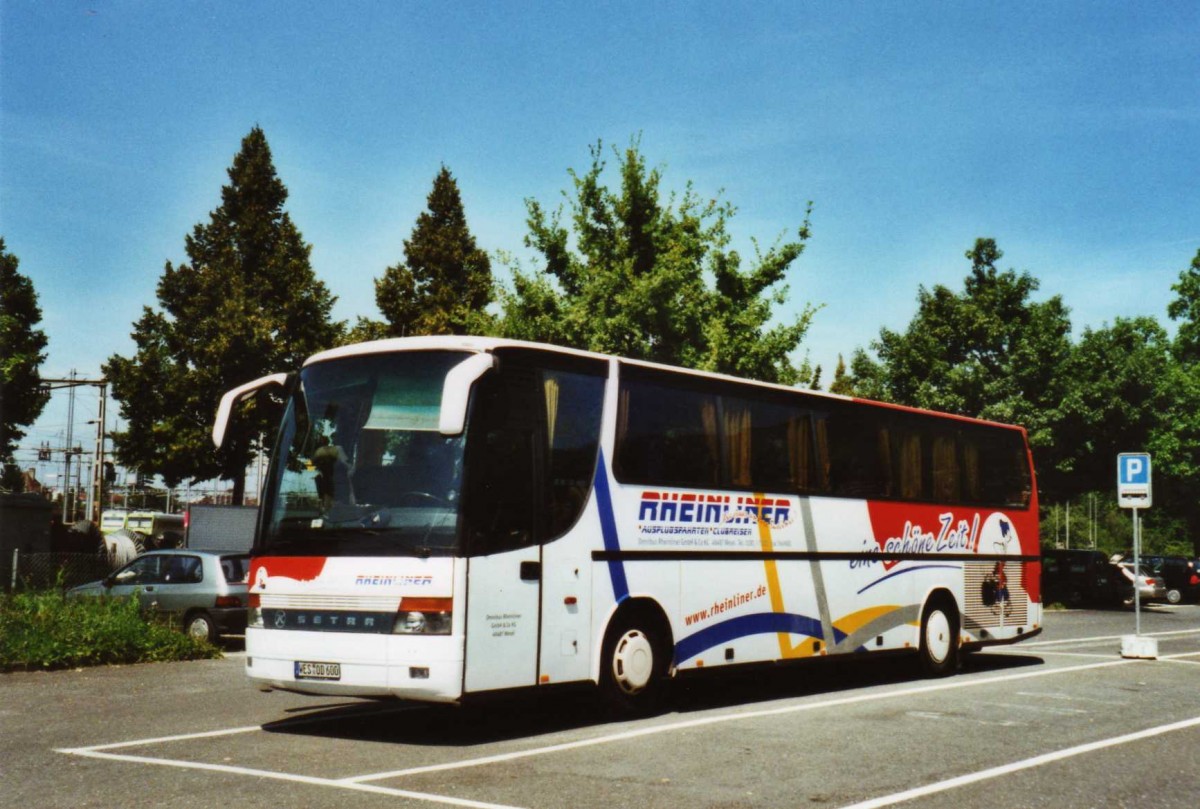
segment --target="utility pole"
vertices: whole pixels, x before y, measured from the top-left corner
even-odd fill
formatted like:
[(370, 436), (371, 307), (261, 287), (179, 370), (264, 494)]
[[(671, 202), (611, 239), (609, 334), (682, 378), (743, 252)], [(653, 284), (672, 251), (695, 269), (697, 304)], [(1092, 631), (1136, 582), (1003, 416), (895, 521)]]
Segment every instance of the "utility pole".
[(100, 380), (98, 384), (99, 390), (99, 398), (96, 442), (93, 462), (91, 484), (89, 490), (89, 518), (99, 526), (101, 512), (103, 507), (102, 490), (103, 490), (106, 429), (106, 412), (107, 384), (105, 380)]
[(71, 455), (73, 432), (75, 388), (74, 381), (76, 377), (76, 371), (72, 368), (69, 381), (68, 416), (66, 431), (66, 451), (64, 455), (65, 460), (62, 523), (64, 527), (74, 520), (74, 505), (72, 501), (68, 511), (68, 504), (71, 499)]
[[(103, 463), (104, 423), (106, 411), (106, 401), (107, 379), (82, 379), (78, 377), (76, 370), (72, 369), (68, 379), (40, 379), (41, 389), (48, 392), (63, 388), (70, 389), (66, 438), (63, 503), (62, 517), (64, 525), (75, 518), (75, 504), (73, 500), (69, 503), (71, 472), (71, 454), (82, 455), (81, 450), (72, 446), (73, 435), (75, 388), (82, 385), (96, 386), (100, 389), (99, 406), (99, 425), (96, 452), (91, 475), (91, 488), (88, 499), (90, 504), (88, 518), (98, 522), (101, 497), (100, 488), (103, 478)], [(82, 468), (82, 458), (80, 458), (77, 476), (81, 476)]]

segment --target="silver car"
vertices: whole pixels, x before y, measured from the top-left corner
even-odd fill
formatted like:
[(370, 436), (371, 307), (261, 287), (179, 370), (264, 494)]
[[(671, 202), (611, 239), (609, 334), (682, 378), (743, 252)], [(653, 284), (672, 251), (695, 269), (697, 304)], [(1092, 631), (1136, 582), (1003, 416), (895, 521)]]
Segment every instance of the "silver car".
[(144, 610), (177, 616), (184, 632), (212, 643), (222, 634), (242, 634), (246, 626), (248, 554), (226, 554), (184, 549), (170, 549), (147, 552), (103, 579), (67, 590), (67, 598), (92, 597), (136, 597)]
[[(1141, 566), (1136, 577), (1136, 584), (1140, 601), (1145, 602), (1158, 601), (1164, 603), (1167, 599), (1167, 588), (1162, 578), (1151, 573), (1145, 566)], [(1121, 562), (1118, 566), (1127, 580), (1128, 594), (1125, 604), (1133, 604), (1133, 593), (1132, 586), (1135, 582), (1134, 567), (1131, 562)]]

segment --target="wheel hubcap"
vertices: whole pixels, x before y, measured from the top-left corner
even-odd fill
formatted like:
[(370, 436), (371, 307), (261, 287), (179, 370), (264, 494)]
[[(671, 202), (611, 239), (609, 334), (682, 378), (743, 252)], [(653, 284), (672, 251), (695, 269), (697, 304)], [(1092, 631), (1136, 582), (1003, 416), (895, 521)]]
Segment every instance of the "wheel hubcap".
[(925, 636), (926, 646), (929, 656), (935, 663), (940, 663), (946, 660), (950, 652), (952, 642), (950, 623), (945, 613), (940, 610), (933, 610), (927, 619)]
[(615, 647), (612, 664), (615, 681), (624, 692), (633, 694), (640, 691), (648, 685), (652, 676), (654, 664), (654, 656), (653, 647), (646, 635), (639, 630), (634, 629), (628, 631), (620, 638)]

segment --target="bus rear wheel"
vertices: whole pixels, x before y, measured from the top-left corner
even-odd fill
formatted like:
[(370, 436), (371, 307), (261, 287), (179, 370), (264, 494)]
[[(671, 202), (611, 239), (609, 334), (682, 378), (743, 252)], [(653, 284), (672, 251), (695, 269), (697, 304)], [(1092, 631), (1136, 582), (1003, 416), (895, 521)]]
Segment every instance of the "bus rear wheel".
[(953, 672), (957, 666), (959, 650), (958, 612), (950, 603), (948, 599), (937, 599), (930, 602), (925, 609), (922, 617), (920, 641), (920, 659), (922, 671), (929, 677), (941, 677)]
[(665, 635), (658, 622), (642, 613), (628, 613), (615, 619), (606, 635), (603, 651), (600, 687), (606, 702), (615, 712), (628, 715), (643, 715), (654, 711), (660, 704), (666, 688), (666, 678), (669, 662)]

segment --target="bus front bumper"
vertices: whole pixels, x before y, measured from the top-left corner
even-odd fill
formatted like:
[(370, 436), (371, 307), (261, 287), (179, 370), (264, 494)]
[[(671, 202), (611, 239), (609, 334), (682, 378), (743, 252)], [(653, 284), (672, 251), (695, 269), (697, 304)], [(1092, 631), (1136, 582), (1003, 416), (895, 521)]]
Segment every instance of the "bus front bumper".
[[(462, 638), (453, 636), (415, 636), (301, 631), (248, 628), (246, 632), (246, 674), (259, 686), (307, 694), (373, 697), (393, 697), (435, 702), (457, 702), (462, 696), (464, 654)], [(334, 670), (327, 666), (300, 666), (305, 663), (338, 664)]]

